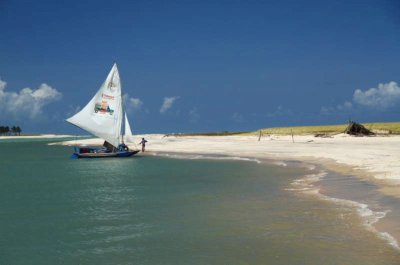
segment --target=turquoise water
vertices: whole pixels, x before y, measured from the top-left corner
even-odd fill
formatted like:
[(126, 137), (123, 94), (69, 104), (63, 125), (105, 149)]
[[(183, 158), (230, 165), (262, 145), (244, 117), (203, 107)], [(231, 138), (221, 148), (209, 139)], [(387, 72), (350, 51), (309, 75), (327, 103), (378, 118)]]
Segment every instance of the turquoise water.
[(0, 157), (0, 264), (208, 264), (400, 264), (399, 252), (375, 234), (365, 230), (358, 214), (354, 209), (337, 205), (287, 190), (295, 179), (309, 173), (307, 169), (294, 165), (283, 167), (270, 164), (245, 161), (215, 160), (189, 160), (150, 156), (135, 157), (126, 159), (70, 160), (71, 148), (60, 146), (48, 146), (45, 141), (2, 141), (0, 145), (1, 150)]

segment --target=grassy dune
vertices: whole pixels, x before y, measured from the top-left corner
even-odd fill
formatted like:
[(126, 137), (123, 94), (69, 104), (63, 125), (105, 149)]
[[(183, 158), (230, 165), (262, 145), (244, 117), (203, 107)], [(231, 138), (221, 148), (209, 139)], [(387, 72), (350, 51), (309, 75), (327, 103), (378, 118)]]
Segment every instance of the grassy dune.
[(175, 133), (165, 134), (165, 137), (173, 136), (177, 137), (186, 136), (226, 136), (239, 135), (248, 134), (252, 132), (234, 132), (224, 131), (222, 132), (212, 132), (186, 133)]
[[(177, 136), (175, 137), (184, 136), (220, 136), (243, 135), (259, 135), (260, 131), (261, 130), (263, 135), (271, 134), (282, 135), (289, 135), (293, 133), (297, 135), (306, 134), (336, 134), (343, 133), (346, 128), (349, 124), (342, 124), (340, 125), (311, 126), (282, 127), (268, 128), (262, 129), (253, 132), (231, 132), (227, 131), (219, 132), (188, 133), (176, 133), (166, 134), (165, 137), (172, 136)], [(389, 123), (362, 123), (366, 128), (374, 131), (379, 134), (400, 134), (400, 122), (391, 122)]]
[[(314, 126), (307, 126), (287, 127), (267, 128), (261, 129), (262, 134), (276, 134), (287, 135), (292, 133), (295, 134), (334, 134), (343, 133), (348, 124), (343, 124), (341, 125)], [(376, 133), (389, 134), (400, 134), (400, 122), (392, 122), (388, 123), (362, 123), (366, 128), (378, 132)], [(251, 134), (258, 134), (260, 130), (256, 131)]]
[(384, 130), (388, 131), (392, 134), (400, 134), (400, 122), (392, 122), (388, 123), (364, 123), (363, 125), (367, 128), (371, 130)]

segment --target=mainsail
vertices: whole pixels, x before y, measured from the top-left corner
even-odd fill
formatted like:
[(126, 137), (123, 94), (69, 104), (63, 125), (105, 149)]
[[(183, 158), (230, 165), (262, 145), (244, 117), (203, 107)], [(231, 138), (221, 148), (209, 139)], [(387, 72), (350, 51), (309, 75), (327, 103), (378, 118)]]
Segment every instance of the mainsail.
[(118, 69), (116, 64), (114, 64), (105, 81), (95, 95), (85, 107), (81, 111), (70, 117), (67, 121), (94, 135), (107, 141), (116, 147), (123, 142), (125, 136), (130, 137), (132, 133), (127, 116), (124, 109), (123, 102), (121, 84)]

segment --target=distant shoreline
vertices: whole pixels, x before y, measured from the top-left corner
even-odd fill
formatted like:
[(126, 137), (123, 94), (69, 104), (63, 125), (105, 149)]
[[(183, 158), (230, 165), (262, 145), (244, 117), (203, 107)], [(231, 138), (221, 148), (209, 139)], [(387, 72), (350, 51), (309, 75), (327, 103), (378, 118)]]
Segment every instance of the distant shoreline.
[[(147, 149), (150, 152), (190, 153), (258, 158), (275, 159), (294, 159), (322, 164), (334, 171), (344, 172), (370, 179), (376, 182), (390, 181), (390, 187), (384, 185), (386, 192), (400, 198), (400, 168), (398, 164), (400, 160), (400, 135), (391, 135), (367, 137), (356, 137), (343, 134), (329, 135), (329, 137), (317, 137), (313, 134), (299, 135), (264, 134), (260, 135), (254, 134), (247, 134), (220, 136), (193, 136), (177, 134), (154, 134), (134, 135), (131, 142), (126, 142), (131, 149), (137, 149), (141, 138), (144, 137), (148, 140)], [(0, 139), (42, 139), (75, 137), (74, 141), (66, 141), (55, 143), (61, 145), (102, 145), (104, 140), (97, 138), (88, 138), (83, 136), (47, 134), (40, 135), (0, 136)]]
[[(371, 137), (356, 137), (343, 134), (334, 135), (326, 138), (309, 135), (263, 135), (258, 142), (259, 136), (255, 135), (225, 136), (167, 136), (162, 134), (133, 135), (133, 142), (126, 142), (130, 148), (136, 148), (142, 137), (147, 138), (148, 142), (146, 150), (154, 152), (191, 153), (232, 156), (274, 159), (295, 159), (305, 161), (311, 161), (320, 164), (328, 164), (341, 170), (351, 171), (356, 175), (369, 175), (378, 180), (392, 180), (400, 183), (400, 167), (396, 166), (400, 160), (400, 135), (377, 136)], [(67, 141), (56, 143), (63, 145), (103, 145), (103, 140), (95, 138)], [(400, 188), (398, 194), (400, 198)]]
[[(0, 140), (3, 139), (38, 139), (55, 138), (63, 138), (72, 137), (76, 137), (78, 136), (70, 135), (66, 135), (48, 134), (40, 134), (38, 135), (27, 135), (13, 136), (15, 135), (9, 136), (0, 136)], [(83, 136), (79, 136), (77, 137), (81, 137)]]

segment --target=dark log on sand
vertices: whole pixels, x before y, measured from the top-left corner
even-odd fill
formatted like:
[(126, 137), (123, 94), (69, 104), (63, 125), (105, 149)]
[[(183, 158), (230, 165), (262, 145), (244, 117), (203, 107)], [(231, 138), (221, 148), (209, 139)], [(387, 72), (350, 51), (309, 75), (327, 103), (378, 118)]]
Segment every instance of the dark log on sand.
[(369, 136), (374, 135), (376, 134), (366, 128), (362, 125), (358, 123), (351, 121), (350, 121), (348, 127), (345, 129), (344, 133), (346, 133), (350, 135), (361, 136)]

